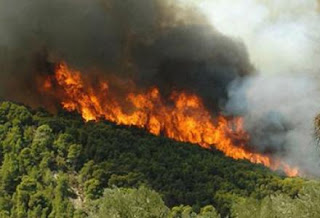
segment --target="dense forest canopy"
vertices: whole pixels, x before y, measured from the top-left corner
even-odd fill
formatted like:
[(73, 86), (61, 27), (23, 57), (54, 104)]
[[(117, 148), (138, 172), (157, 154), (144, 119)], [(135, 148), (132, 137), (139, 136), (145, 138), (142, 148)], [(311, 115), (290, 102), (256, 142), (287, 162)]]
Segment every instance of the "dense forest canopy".
[[(116, 125), (109, 122), (84, 122), (78, 114), (61, 111), (56, 115), (52, 115), (42, 109), (32, 110), (22, 105), (2, 101), (0, 108), (0, 217), (104, 217), (108, 212), (108, 217), (119, 217), (125, 210), (128, 217), (247, 217), (275, 217), (271, 214), (281, 214), (281, 217), (289, 217), (293, 214), (302, 214), (306, 217), (319, 217), (320, 187), (319, 182), (298, 178), (288, 178), (281, 172), (273, 172), (261, 165), (255, 165), (243, 160), (234, 160), (213, 149), (204, 149), (191, 144), (178, 142), (162, 137), (156, 137), (140, 129)], [(137, 211), (137, 204), (141, 208)]]

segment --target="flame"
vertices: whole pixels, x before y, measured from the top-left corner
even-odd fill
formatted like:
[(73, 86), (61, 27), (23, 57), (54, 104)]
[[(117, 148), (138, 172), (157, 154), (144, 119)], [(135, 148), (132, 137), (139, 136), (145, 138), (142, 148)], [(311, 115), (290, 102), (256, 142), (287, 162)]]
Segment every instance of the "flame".
[(158, 135), (162, 134), (178, 141), (194, 143), (206, 148), (214, 147), (218, 150), (222, 151), (226, 156), (236, 159), (246, 159), (253, 163), (262, 164), (274, 170), (279, 169), (283, 170), (288, 176), (297, 176), (299, 172), (298, 168), (293, 168), (280, 160), (275, 160), (268, 156), (252, 152), (245, 148), (249, 140), (249, 135), (244, 131), (242, 118), (239, 117), (230, 119), (223, 116), (213, 119), (201, 100), (198, 96), (184, 92), (173, 92), (169, 98), (170, 104), (162, 97), (158, 89), (155, 87), (144, 93), (129, 93), (124, 100), (125, 103), (131, 105), (129, 111), (116, 97), (111, 94), (108, 83), (104, 80), (94, 86), (86, 83), (80, 72), (69, 69), (65, 63), (61, 63), (56, 68), (55, 74), (53, 78), (46, 79), (41, 90), (52, 91), (53, 81), (57, 84), (63, 93), (60, 97), (61, 103), (64, 108), (69, 111), (78, 111), (82, 116), (85, 121), (95, 121), (101, 119), (105, 119), (119, 124), (139, 127), (144, 128), (154, 135)]

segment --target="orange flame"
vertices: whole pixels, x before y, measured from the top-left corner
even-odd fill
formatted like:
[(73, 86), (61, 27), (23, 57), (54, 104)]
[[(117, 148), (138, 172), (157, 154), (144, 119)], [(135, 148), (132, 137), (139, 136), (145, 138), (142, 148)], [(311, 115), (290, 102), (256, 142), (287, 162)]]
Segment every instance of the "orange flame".
[(66, 110), (73, 111), (77, 111), (81, 114), (85, 121), (105, 119), (119, 124), (136, 126), (147, 129), (151, 134), (158, 135), (162, 134), (178, 141), (194, 143), (206, 148), (214, 147), (222, 152), (227, 156), (236, 159), (245, 159), (255, 163), (262, 164), (269, 167), (274, 170), (281, 169), (289, 176), (297, 176), (299, 172), (298, 168), (292, 168), (287, 164), (279, 160), (275, 160), (268, 156), (248, 151), (245, 147), (248, 143), (249, 139), (249, 135), (244, 131), (242, 118), (234, 118), (230, 120), (223, 116), (213, 119), (208, 111), (204, 106), (202, 100), (196, 95), (183, 92), (173, 92), (170, 97), (171, 104), (165, 103), (157, 88), (153, 88), (145, 93), (131, 93), (126, 96), (125, 103), (130, 104), (132, 110), (128, 112), (125, 108), (109, 91), (109, 87), (108, 83), (104, 81), (99, 83), (98, 87), (86, 84), (80, 72), (69, 69), (66, 64), (63, 63), (58, 65), (53, 79), (45, 81), (41, 90), (45, 90), (50, 91), (53, 86), (50, 82), (55, 81), (62, 90), (63, 94), (60, 98), (62, 105)]

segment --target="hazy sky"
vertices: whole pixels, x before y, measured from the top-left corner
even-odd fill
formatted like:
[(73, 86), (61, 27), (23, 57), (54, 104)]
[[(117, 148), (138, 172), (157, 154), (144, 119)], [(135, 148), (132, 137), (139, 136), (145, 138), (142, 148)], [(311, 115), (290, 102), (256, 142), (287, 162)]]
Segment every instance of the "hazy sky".
[(204, 12), (210, 21), (218, 30), (227, 35), (243, 40), (247, 47), (253, 63), (262, 73), (277, 73), (286, 71), (302, 73), (301, 71), (314, 71), (320, 68), (318, 62), (320, 55), (319, 42), (320, 37), (319, 18), (319, 1), (315, 0), (179, 0), (185, 3), (192, 4)]

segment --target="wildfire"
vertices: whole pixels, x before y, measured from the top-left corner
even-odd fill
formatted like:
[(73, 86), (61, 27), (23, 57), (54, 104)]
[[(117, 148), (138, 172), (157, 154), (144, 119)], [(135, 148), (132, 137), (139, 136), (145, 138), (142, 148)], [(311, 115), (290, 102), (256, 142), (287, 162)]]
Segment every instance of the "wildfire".
[[(213, 119), (200, 98), (196, 95), (184, 92), (174, 92), (170, 95), (169, 100), (165, 101), (157, 88), (153, 88), (145, 93), (129, 93), (123, 101), (119, 101), (110, 91), (108, 83), (104, 80), (94, 86), (86, 83), (80, 72), (69, 69), (65, 63), (61, 63), (56, 68), (55, 74), (52, 78), (47, 78), (42, 85), (41, 89), (55, 94), (53, 83), (57, 84), (62, 94), (57, 96), (66, 110), (73, 111), (78, 111), (86, 121), (105, 119), (120, 124), (127, 125), (131, 125), (146, 129), (151, 133), (155, 135), (163, 134), (167, 137), (178, 141), (189, 142), (200, 145), (205, 148), (214, 147), (222, 152), (227, 156), (237, 159), (244, 159), (270, 167), (272, 169), (281, 169), (289, 176), (296, 176), (299, 172), (298, 168), (292, 168), (288, 165), (280, 160), (276, 160), (272, 159), (268, 156), (248, 151), (244, 146), (248, 144), (249, 136), (243, 129), (243, 120), (240, 118), (229, 119), (223, 116)], [(127, 105), (131, 105), (129, 111)]]

